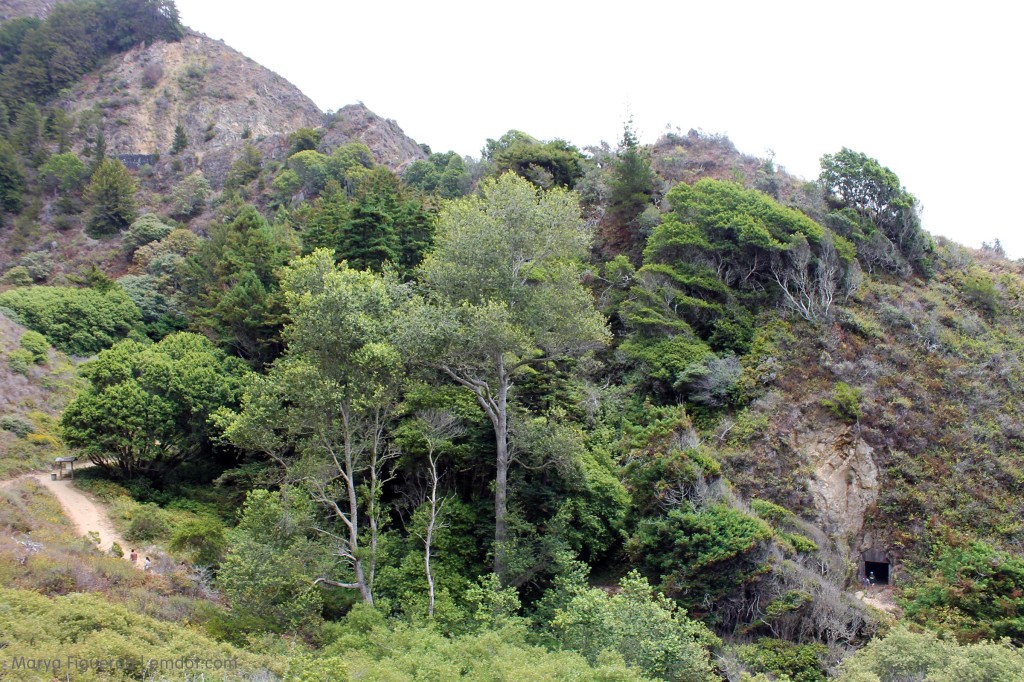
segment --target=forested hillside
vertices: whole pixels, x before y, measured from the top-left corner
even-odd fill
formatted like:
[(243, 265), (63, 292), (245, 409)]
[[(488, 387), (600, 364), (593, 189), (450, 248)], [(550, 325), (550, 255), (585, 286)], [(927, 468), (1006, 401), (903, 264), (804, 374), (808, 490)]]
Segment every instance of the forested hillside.
[[(0, 498), (0, 655), (148, 660), (175, 654), (237, 661), (217, 679), (849, 680), (1017, 680), (1024, 656), (1024, 264), (1007, 258), (997, 242), (975, 252), (922, 230), (918, 201), (893, 170), (860, 150), (822, 150), (820, 177), (805, 181), (702, 131), (671, 132), (646, 147), (628, 122), (612, 144), (578, 147), (512, 130), (484, 142), (479, 159), (429, 149), (359, 104), (322, 114), (294, 87), (230, 49), (184, 28), (169, 0), (81, 0), (0, 23), (0, 478), (39, 467), (66, 453), (90, 463), (74, 483), (102, 501), (118, 531), (154, 562), (144, 573), (81, 543), (44, 490), (25, 480), (6, 481)], [(141, 667), (65, 671), (82, 679), (151, 679)]]

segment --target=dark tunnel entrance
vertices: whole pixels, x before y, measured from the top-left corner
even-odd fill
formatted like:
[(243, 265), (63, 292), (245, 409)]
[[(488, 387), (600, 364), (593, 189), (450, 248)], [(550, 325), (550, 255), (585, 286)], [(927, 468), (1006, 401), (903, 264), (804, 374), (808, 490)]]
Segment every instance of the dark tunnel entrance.
[(869, 584), (880, 585), (888, 585), (890, 581), (890, 564), (886, 562), (865, 561), (864, 570), (864, 574), (866, 579)]

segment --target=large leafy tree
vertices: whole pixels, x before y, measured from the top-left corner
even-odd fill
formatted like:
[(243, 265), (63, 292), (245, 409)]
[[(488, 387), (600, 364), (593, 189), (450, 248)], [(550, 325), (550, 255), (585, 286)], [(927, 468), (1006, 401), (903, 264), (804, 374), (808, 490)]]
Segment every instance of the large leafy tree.
[(897, 273), (901, 271), (902, 259), (887, 257), (887, 246), (895, 247), (920, 275), (928, 275), (931, 271), (930, 255), (932, 248), (931, 240), (921, 227), (917, 199), (903, 186), (895, 173), (875, 160), (862, 153), (844, 148), (839, 152), (822, 156), (819, 182), (826, 199), (837, 211), (831, 218), (834, 225), (843, 235), (863, 244), (859, 250), (868, 267), (880, 266), (884, 269)]
[(384, 520), (381, 497), (393, 452), (385, 435), (397, 405), (403, 362), (391, 340), (395, 335), (395, 310), (400, 293), (395, 283), (383, 277), (337, 264), (329, 250), (319, 250), (293, 263), (284, 273), (282, 287), (291, 323), (285, 327), (286, 353), (273, 364), (267, 376), (255, 381), (243, 400), (243, 409), (226, 430), (227, 437), (239, 447), (271, 457), (284, 467), (289, 476), (302, 482), (313, 499), (320, 503), (338, 528), (328, 533), (336, 556), (345, 566), (345, 576), (319, 576), (318, 582), (358, 590), (363, 600), (372, 605), (379, 530)]
[(162, 475), (188, 459), (212, 454), (210, 416), (219, 408), (236, 406), (247, 371), (243, 363), (220, 352), (205, 337), (188, 333), (176, 333), (153, 345), (126, 340), (101, 353), (95, 360), (83, 367), (82, 373), (90, 382), (90, 387), (79, 395), (66, 409), (61, 421), (65, 441), (73, 447), (81, 448), (94, 463), (127, 477)]
[(556, 139), (544, 143), (521, 131), (511, 130), (497, 140), (489, 139), (483, 151), (484, 159), (493, 163), (497, 173), (513, 172), (544, 188), (557, 187), (572, 188), (578, 178), (583, 177), (583, 157), (579, 150), (565, 141)]
[(544, 193), (517, 175), (510, 173), (484, 183), (481, 195), (450, 202), (440, 213), (434, 249), (417, 271), (425, 297), (406, 329), (419, 357), (426, 359), (451, 380), (472, 391), (493, 426), (496, 450), (494, 568), (502, 579), (508, 581), (508, 475), (513, 459), (510, 443), (509, 411), (515, 379), (524, 373), (581, 354), (608, 341), (608, 331), (587, 290), (580, 284), (581, 260), (588, 251), (591, 238), (582, 221), (576, 195), (558, 188)]

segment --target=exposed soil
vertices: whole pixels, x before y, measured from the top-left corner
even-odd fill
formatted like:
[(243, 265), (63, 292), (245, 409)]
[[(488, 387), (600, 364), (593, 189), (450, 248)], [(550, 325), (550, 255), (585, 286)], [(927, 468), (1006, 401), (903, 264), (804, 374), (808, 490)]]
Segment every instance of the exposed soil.
[[(53, 494), (59, 501), (65, 513), (77, 528), (79, 533), (84, 536), (92, 532), (97, 533), (99, 537), (98, 548), (106, 553), (116, 541), (125, 551), (125, 560), (128, 560), (129, 545), (115, 531), (105, 509), (73, 486), (70, 478), (52, 480), (48, 472), (26, 474), (19, 477), (0, 482), (0, 489), (8, 487), (20, 480), (33, 479)], [(135, 568), (143, 569), (141, 563), (136, 561)]]

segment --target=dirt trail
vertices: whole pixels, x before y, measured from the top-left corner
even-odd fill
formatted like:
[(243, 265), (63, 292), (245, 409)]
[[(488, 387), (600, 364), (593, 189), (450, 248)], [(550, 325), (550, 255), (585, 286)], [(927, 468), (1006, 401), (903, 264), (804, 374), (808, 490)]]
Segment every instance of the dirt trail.
[[(125, 552), (125, 560), (128, 560), (129, 545), (117, 534), (105, 510), (86, 495), (74, 487), (70, 479), (51, 480), (49, 473), (31, 473), (0, 482), (0, 489), (9, 487), (19, 480), (33, 479), (49, 491), (57, 498), (69, 519), (75, 524), (79, 533), (84, 536), (92, 532), (98, 533), (100, 540), (98, 546), (101, 551), (106, 552), (111, 548), (114, 542), (118, 543)], [(137, 569), (142, 567), (136, 564)]]

